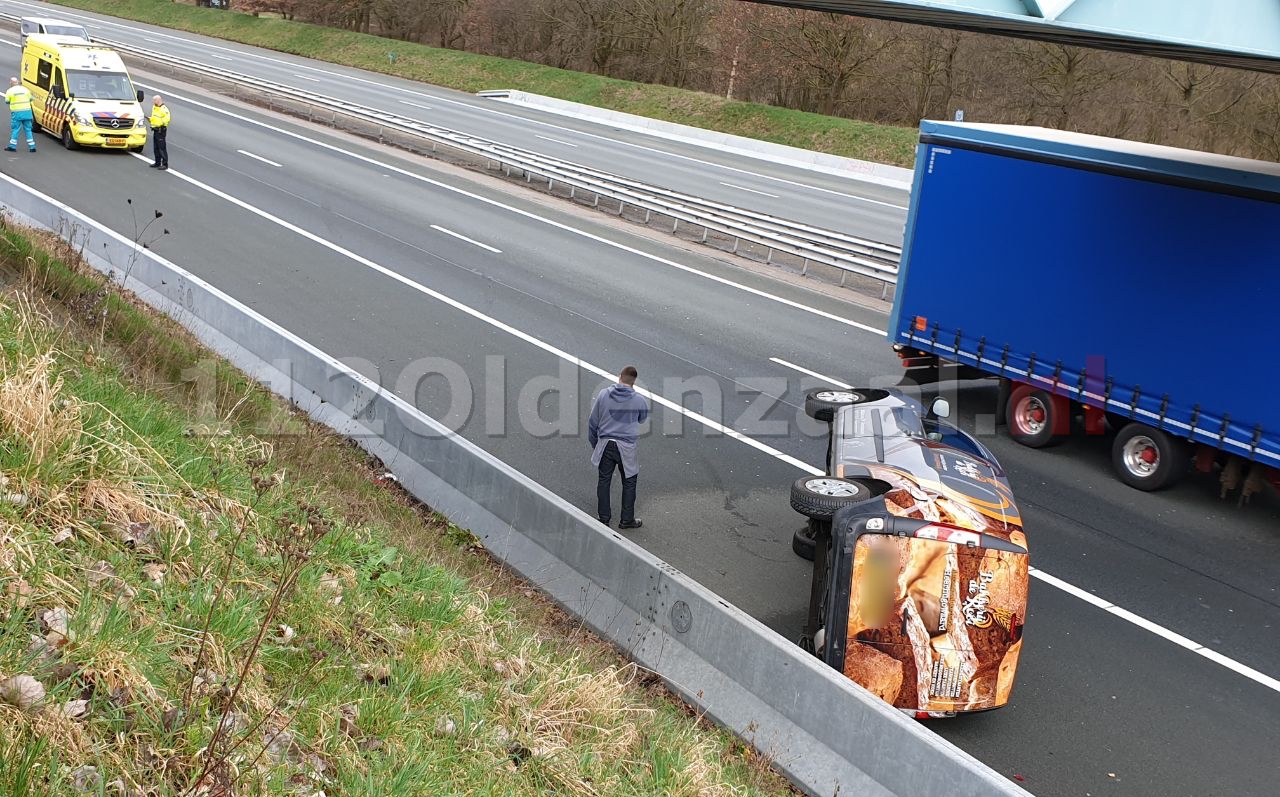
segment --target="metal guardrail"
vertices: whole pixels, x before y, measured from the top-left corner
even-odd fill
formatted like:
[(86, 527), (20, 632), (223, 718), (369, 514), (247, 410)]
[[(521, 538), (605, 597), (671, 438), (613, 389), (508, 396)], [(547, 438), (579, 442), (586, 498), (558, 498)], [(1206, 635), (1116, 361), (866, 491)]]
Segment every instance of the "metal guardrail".
[[(771, 262), (776, 251), (801, 259), (803, 275), (814, 262), (882, 282), (882, 297), (896, 281), (901, 248), (855, 237), (657, 187), (589, 167), (352, 102), (238, 72), (98, 37), (93, 41), (138, 59), (228, 82), (255, 92), (373, 123), (382, 128), (425, 139), (435, 146), (444, 146), (497, 164), (510, 175), (512, 169), (521, 171), (529, 182), (536, 176), (546, 181), (550, 190), (557, 183), (569, 186), (571, 198), (581, 190), (594, 194), (596, 207), (602, 197), (617, 202), (620, 216), (628, 205), (643, 210), (648, 223), (654, 213), (672, 219), (673, 231), (682, 223), (703, 228), (703, 243), (713, 233), (732, 239), (735, 254), (743, 241), (766, 249), (766, 262)], [(0, 14), (0, 19), (19, 20), (16, 15)]]

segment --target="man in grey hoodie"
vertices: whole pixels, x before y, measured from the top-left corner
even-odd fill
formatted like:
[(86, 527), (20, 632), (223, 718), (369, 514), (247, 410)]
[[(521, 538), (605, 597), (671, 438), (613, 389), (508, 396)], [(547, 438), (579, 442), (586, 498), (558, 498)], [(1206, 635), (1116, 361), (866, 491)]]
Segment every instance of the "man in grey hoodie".
[(638, 475), (637, 446), (639, 426), (647, 420), (649, 409), (647, 401), (635, 391), (634, 386), (638, 373), (634, 366), (626, 366), (620, 373), (618, 383), (603, 389), (595, 398), (588, 422), (588, 439), (593, 451), (591, 461), (598, 469), (597, 499), (599, 520), (608, 525), (611, 519), (610, 496), (614, 469), (622, 471), (622, 503), (620, 529), (639, 529), (643, 523), (634, 514)]

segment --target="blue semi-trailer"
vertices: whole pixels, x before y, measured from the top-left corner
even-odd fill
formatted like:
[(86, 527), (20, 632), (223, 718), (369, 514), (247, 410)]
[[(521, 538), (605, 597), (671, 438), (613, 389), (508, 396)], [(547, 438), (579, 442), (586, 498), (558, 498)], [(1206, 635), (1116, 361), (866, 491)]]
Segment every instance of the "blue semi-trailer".
[(1018, 442), (1041, 447), (1080, 427), (1093, 434), (1113, 429), (1112, 460), (1122, 481), (1147, 491), (1167, 486), (1193, 467), (1219, 471), (1225, 489), (1239, 488), (1243, 499), (1269, 484), (1280, 486), (1280, 186), (1280, 165), (1048, 129), (999, 125), (923, 122), (899, 280), (888, 334), (910, 374), (936, 374), (940, 363), (955, 364), (967, 375), (1000, 378), (999, 416)]

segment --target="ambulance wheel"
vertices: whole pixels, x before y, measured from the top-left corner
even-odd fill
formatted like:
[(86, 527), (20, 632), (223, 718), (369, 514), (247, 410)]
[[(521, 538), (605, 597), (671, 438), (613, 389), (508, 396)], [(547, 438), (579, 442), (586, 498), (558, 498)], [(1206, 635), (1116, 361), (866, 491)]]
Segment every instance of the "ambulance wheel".
[(826, 476), (805, 476), (794, 482), (791, 489), (790, 502), (793, 509), (812, 520), (823, 521), (830, 521), (838, 510), (845, 506), (870, 499), (874, 493), (865, 485), (856, 481)]
[(78, 149), (78, 144), (75, 142), (71, 132), (69, 124), (65, 124), (62, 129), (61, 140), (62, 145), (68, 150), (73, 150)]
[(807, 392), (805, 398), (805, 411), (808, 416), (822, 422), (832, 422), (836, 413), (840, 407), (879, 400), (887, 395), (887, 391), (877, 390), (858, 390), (835, 388), (824, 388)]
[(1121, 429), (1113, 442), (1112, 453), (1113, 465), (1120, 479), (1130, 486), (1143, 491), (1154, 491), (1170, 486), (1177, 481), (1187, 472), (1190, 455), (1184, 441), (1165, 432), (1135, 421)]
[(137, 146), (129, 149), (130, 152), (135, 153), (143, 153), (145, 146)]

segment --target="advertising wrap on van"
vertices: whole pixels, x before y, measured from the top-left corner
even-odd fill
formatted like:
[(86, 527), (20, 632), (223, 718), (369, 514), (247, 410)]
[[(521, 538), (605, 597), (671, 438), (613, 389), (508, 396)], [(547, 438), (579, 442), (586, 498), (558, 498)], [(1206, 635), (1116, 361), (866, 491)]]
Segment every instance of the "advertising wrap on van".
[(854, 549), (843, 673), (896, 707), (912, 711), (951, 713), (995, 708), (1005, 704), (1012, 689), (1020, 650), (1026, 608), (1027, 556), (1023, 553), (986, 549), (948, 541), (867, 533), (858, 536)]

